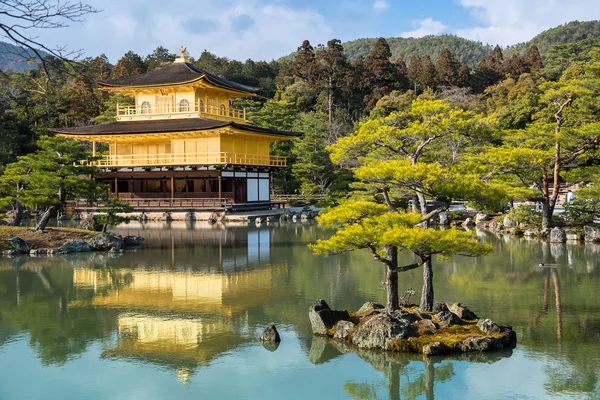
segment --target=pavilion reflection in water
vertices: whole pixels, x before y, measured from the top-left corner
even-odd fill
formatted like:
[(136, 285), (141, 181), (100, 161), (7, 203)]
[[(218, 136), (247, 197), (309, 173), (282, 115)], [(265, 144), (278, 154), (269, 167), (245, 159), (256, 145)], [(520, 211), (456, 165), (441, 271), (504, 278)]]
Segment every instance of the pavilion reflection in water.
[[(219, 273), (207, 273), (205, 268), (166, 269), (162, 267), (153, 268), (146, 260), (141, 267), (136, 267), (114, 268), (103, 268), (75, 267), (73, 271), (73, 284), (77, 291), (94, 291), (91, 300), (72, 300), (68, 307), (82, 307), (89, 306), (119, 310), (117, 341), (103, 352), (103, 356), (112, 358), (139, 359), (175, 369), (179, 379), (186, 383), (196, 367), (207, 364), (221, 354), (255, 339), (248, 331), (250, 311), (275, 301), (280, 295), (273, 283), (278, 277), (287, 275), (287, 264), (270, 264), (270, 230), (246, 230), (248, 245), (243, 253), (238, 245), (235, 252), (221, 252)], [(238, 239), (243, 230), (235, 234)]]

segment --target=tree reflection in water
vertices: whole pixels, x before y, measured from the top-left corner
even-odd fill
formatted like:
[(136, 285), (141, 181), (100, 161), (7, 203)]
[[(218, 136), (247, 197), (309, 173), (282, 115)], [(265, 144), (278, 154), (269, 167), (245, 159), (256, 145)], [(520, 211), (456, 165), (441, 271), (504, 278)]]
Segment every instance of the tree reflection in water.
[[(493, 363), (511, 355), (512, 351), (507, 351), (488, 353), (455, 354), (442, 357), (426, 357), (422, 355), (413, 353), (394, 353), (359, 349), (350, 345), (329, 338), (314, 336), (308, 356), (313, 364), (323, 364), (345, 354), (354, 353), (384, 375), (386, 379), (376, 382), (367, 382), (349, 381), (345, 382), (343, 388), (349, 397), (356, 400), (385, 399), (393, 400), (406, 399), (415, 399), (424, 395), (427, 400), (434, 399), (435, 389), (435, 383), (445, 383), (455, 377), (454, 362), (459, 361), (478, 363)], [(386, 388), (387, 396), (382, 398), (380, 393)]]

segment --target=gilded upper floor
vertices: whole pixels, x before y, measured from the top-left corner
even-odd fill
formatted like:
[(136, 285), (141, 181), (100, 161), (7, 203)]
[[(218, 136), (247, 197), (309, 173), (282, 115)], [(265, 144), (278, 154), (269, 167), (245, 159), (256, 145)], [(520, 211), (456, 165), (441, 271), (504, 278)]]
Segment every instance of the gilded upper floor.
[(251, 96), (260, 89), (231, 81), (199, 69), (187, 62), (186, 57), (180, 56), (173, 63), (139, 75), (100, 82), (99, 85), (114, 92), (132, 96), (135, 100), (134, 105), (116, 105), (116, 115), (118, 121), (132, 121), (189, 118), (204, 118), (218, 120), (233, 121), (239, 123), (246, 123), (246, 114), (244, 108), (238, 108), (233, 105), (234, 99)]

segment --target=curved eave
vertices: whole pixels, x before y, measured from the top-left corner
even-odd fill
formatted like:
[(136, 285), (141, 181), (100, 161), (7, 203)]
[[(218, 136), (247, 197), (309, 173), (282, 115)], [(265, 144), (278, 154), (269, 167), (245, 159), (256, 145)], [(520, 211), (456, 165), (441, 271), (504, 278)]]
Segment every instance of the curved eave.
[(147, 85), (117, 85), (99, 81), (97, 84), (106, 89), (129, 91), (142, 90), (156, 88), (175, 87), (188, 86), (200, 81), (206, 81), (209, 85), (219, 89), (225, 90), (249, 97), (256, 95), (260, 88), (255, 88), (255, 91), (245, 91), (233, 88), (225, 85), (219, 84), (212, 80), (207, 75), (203, 75), (199, 77), (191, 80), (177, 82)]
[[(282, 141), (289, 140), (295, 140), (304, 134), (300, 132), (288, 132), (268, 129), (230, 122), (225, 122), (221, 125), (209, 127), (195, 127), (171, 129), (141, 129), (137, 131), (127, 131), (119, 130), (118, 127), (121, 123), (108, 124), (116, 128), (95, 132), (77, 131), (77, 128), (68, 128), (62, 129), (58, 128), (48, 129), (52, 132), (64, 137), (81, 140), (109, 142), (116, 141), (137, 141), (141, 139), (164, 139), (180, 137), (190, 137), (204, 133), (215, 132), (221, 132), (227, 134), (240, 134), (263, 137), (267, 136), (272, 140)], [(91, 127), (82, 127), (82, 129)]]

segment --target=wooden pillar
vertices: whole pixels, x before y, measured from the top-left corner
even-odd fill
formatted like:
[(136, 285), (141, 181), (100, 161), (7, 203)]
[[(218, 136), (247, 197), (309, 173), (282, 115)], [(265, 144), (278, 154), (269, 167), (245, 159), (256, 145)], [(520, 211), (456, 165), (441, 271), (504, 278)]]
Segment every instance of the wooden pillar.
[(96, 155), (96, 141), (92, 141), (92, 154), (94, 158)]
[(175, 189), (174, 184), (174, 176), (172, 172), (171, 179), (171, 206), (173, 205), (174, 197), (174, 193)]
[(218, 196), (220, 200), (222, 197), (222, 179), (221, 172), (219, 172), (218, 183)]
[(115, 193), (114, 191), (115, 197), (119, 198), (117, 197), (119, 197), (118, 194), (119, 194), (118, 189), (118, 179), (116, 175), (114, 179)]

